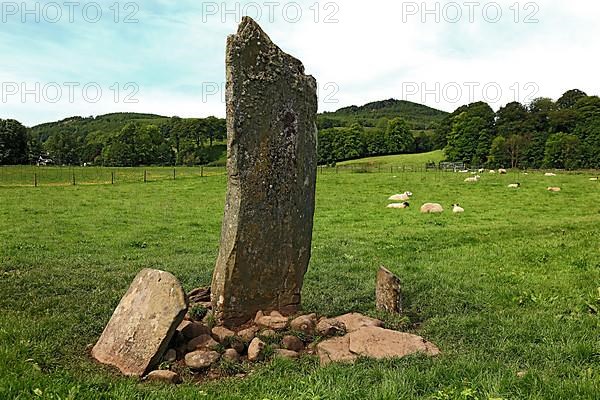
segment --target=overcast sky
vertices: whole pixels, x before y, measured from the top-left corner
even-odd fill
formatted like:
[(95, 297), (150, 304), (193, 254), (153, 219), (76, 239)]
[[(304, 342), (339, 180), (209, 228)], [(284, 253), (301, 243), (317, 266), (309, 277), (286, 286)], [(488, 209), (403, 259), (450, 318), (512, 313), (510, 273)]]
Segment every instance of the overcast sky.
[(77, 115), (84, 116), (127, 111), (186, 117), (224, 116), (224, 59), (226, 36), (234, 32), (242, 15), (254, 16), (274, 41), (285, 51), (303, 60), (307, 72), (318, 79), (320, 91), (320, 111), (332, 111), (345, 106), (392, 98), (409, 100), (451, 112), (460, 105), (479, 100), (487, 101), (496, 109), (513, 100), (525, 102), (540, 96), (557, 98), (568, 89), (579, 88), (590, 94), (600, 94), (600, 75), (598, 71), (600, 26), (600, 3), (594, 0), (488, 1), (429, 1), (405, 2), (388, 0), (282, 1), (203, 2), (199, 0), (172, 0), (58, 2), (2, 2), (0, 44), (0, 118), (15, 118), (29, 126)]

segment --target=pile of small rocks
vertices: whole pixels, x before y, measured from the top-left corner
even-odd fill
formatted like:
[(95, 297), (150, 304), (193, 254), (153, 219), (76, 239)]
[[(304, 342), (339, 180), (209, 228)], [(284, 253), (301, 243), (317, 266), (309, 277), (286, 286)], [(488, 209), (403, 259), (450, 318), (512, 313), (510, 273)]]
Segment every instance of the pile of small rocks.
[[(235, 371), (235, 366), (265, 361), (273, 357), (296, 359), (304, 354), (317, 355), (322, 365), (334, 362), (353, 362), (360, 356), (379, 358), (399, 357), (418, 352), (435, 355), (440, 351), (432, 344), (417, 336), (383, 329), (383, 322), (357, 313), (352, 313), (333, 318), (319, 317), (315, 314), (301, 315), (289, 318), (276, 311), (268, 313), (259, 311), (254, 320), (235, 330), (220, 326), (211, 327), (212, 317), (210, 312), (200, 321), (195, 319), (188, 313), (183, 321), (178, 327), (163, 358), (162, 368), (169, 368), (150, 372), (146, 380), (172, 383), (179, 383), (183, 380), (176, 371), (187, 369), (196, 375), (214, 378), (222, 376), (223, 364)], [(203, 306), (211, 307), (203, 302), (198, 302)]]

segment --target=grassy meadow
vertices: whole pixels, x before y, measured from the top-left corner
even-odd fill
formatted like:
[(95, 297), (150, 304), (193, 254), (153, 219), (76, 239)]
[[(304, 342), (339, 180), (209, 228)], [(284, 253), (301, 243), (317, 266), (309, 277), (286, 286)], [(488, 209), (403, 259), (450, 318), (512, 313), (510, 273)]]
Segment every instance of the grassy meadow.
[[(87, 355), (134, 276), (144, 267), (163, 269), (176, 275), (187, 290), (209, 284), (218, 249), (226, 184), (225, 175), (185, 179), (84, 186), (0, 187), (0, 399), (311, 399), (540, 399), (597, 399), (600, 389), (600, 183), (589, 181), (587, 174), (562, 174), (551, 179), (538, 174), (485, 175), (479, 184), (465, 184), (463, 174), (431, 172), (329, 173), (319, 174), (312, 260), (305, 282), (303, 302), (305, 310), (331, 316), (354, 311), (385, 319), (386, 325), (422, 335), (439, 346), (443, 355), (430, 359), (420, 356), (380, 362), (361, 360), (354, 366), (332, 365), (321, 369), (315, 356), (296, 362), (276, 360), (263, 364), (246, 377), (199, 383), (190, 380), (177, 387), (153, 385), (124, 377), (91, 361)], [(374, 273), (383, 264), (402, 277), (406, 318), (376, 313), (374, 302)], [(386, 210), (388, 196), (409, 190), (416, 194), (409, 210)], [(421, 215), (417, 209), (423, 202), (441, 202), (448, 210), (442, 215)], [(461, 203), (467, 213), (453, 216), (450, 204)], [(547, 193), (546, 186), (561, 186), (561, 193)], [(523, 184), (520, 190), (506, 188), (514, 180)]]

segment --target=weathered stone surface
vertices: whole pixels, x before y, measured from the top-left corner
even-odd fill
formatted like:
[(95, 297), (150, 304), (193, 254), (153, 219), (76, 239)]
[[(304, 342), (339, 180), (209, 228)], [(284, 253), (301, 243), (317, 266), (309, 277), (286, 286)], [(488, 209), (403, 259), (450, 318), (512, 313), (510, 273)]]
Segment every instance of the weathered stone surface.
[(186, 339), (190, 340), (202, 335), (206, 335), (211, 333), (209, 328), (205, 325), (201, 323), (197, 322), (184, 321), (180, 326), (181, 330), (180, 330), (183, 335)]
[(174, 349), (169, 349), (165, 354), (163, 358), (164, 361), (167, 362), (173, 362), (177, 360), (177, 351)]
[(237, 362), (240, 360), (240, 356), (238, 352), (234, 349), (227, 349), (224, 353), (222, 357), (225, 361), (226, 360), (233, 362)]
[(232, 331), (224, 327), (220, 326), (212, 328), (212, 335), (214, 339), (221, 343), (228, 339), (229, 338), (231, 338), (235, 336), (235, 332)]
[(399, 278), (391, 272), (382, 266), (377, 273), (376, 286), (376, 303), (377, 309), (392, 313), (402, 313), (402, 306), (401, 283)]
[(295, 359), (299, 357), (299, 356), (298, 352), (290, 350), (284, 349), (276, 349), (274, 354), (278, 357), (289, 359)]
[(267, 329), (260, 332), (259, 335), (260, 336), (264, 338), (271, 338), (276, 336), (277, 334), (277, 332), (271, 329)]
[(189, 353), (185, 356), (185, 364), (190, 368), (195, 370), (199, 370), (208, 368), (212, 365), (216, 363), (220, 358), (220, 354), (215, 351), (206, 351), (202, 350)]
[(276, 313), (272, 313), (271, 315), (264, 315), (261, 310), (256, 315), (255, 322), (258, 326), (274, 330), (283, 330), (287, 328), (288, 324), (288, 319), (280, 314)]
[(316, 331), (317, 319), (317, 314), (306, 315), (300, 316), (291, 321), (290, 326), (291, 329), (298, 332), (301, 332), (307, 335), (314, 335)]
[(325, 340), (317, 345), (317, 353), (319, 357), (321, 365), (326, 365), (333, 362), (353, 363), (357, 359), (357, 355), (351, 352), (350, 353), (349, 344), (350, 346), (348, 335), (343, 337), (337, 337)]
[(436, 346), (419, 336), (406, 333), (389, 330), (374, 326), (368, 326), (351, 333), (347, 335), (349, 342), (349, 350), (353, 353), (359, 355), (377, 359), (394, 358), (400, 358), (411, 354), (422, 353), (432, 356), (438, 355), (440, 352)]
[(348, 333), (353, 332), (364, 327), (370, 326), (374, 326), (379, 327), (383, 326), (383, 322), (379, 320), (365, 316), (361, 314), (357, 313), (350, 313), (335, 318), (335, 320), (343, 323)]
[(241, 338), (244, 342), (249, 343), (254, 339), (256, 335), (259, 330), (259, 327), (255, 326), (254, 326), (241, 330), (237, 332), (237, 336)]
[(264, 342), (257, 338), (253, 339), (248, 348), (248, 360), (251, 361), (257, 361), (261, 358), (262, 354), (263, 351), (266, 346)]
[(304, 350), (304, 343), (297, 337), (292, 335), (288, 335), (283, 337), (281, 344), (282, 348), (287, 350), (291, 350), (297, 352)]
[(346, 334), (346, 328), (343, 322), (337, 320), (333, 318), (322, 318), (318, 323), (316, 329), (317, 333), (321, 336), (325, 337), (336, 336), (340, 336)]
[(156, 370), (149, 373), (146, 378), (149, 381), (154, 382), (158, 382), (172, 384), (178, 384), (182, 382), (181, 376), (175, 372), (167, 370)]
[(189, 341), (187, 345), (187, 351), (204, 350), (208, 350), (213, 349), (219, 344), (209, 335), (202, 335)]
[(142, 376), (160, 362), (177, 327), (183, 319), (187, 310), (186, 296), (180, 284), (174, 276), (166, 272), (156, 270), (144, 269), (136, 277), (114, 312), (102, 335), (92, 350), (92, 356), (99, 362), (117, 367), (124, 374), (130, 376)]
[(298, 311), (303, 280), (310, 259), (314, 210), (317, 156), (316, 150), (317, 138), (316, 120), (317, 104), (317, 86), (314, 78), (305, 74), (303, 63), (280, 50), (251, 18), (244, 17), (236, 34), (229, 37), (227, 43), (227, 88), (226, 93), (228, 140), (228, 185), (220, 249), (212, 281), (212, 299), (217, 318), (228, 326), (238, 326), (249, 320), (260, 310), (278, 310), (288, 315)]

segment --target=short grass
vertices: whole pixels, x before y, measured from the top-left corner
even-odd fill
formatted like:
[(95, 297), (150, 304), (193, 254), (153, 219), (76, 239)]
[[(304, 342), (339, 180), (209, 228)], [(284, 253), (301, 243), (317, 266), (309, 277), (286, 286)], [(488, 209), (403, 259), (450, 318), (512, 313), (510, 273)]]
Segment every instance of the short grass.
[(0, 187), (54, 186), (87, 185), (132, 183), (151, 182), (193, 177), (205, 177), (225, 174), (225, 168), (216, 166), (196, 167), (134, 167), (130, 168), (120, 167), (59, 167), (51, 166), (47, 167), (29, 166), (0, 166)]
[(412, 166), (424, 168), (427, 162), (433, 162), (438, 163), (446, 159), (443, 150), (439, 150), (431, 152), (418, 154), (411, 154), (395, 155), (366, 158), (338, 163), (341, 166), (376, 166), (387, 167), (394, 166), (392, 167)]
[[(208, 284), (218, 249), (226, 181), (223, 176), (132, 184), (0, 189), (0, 399), (8, 399), (400, 399), (597, 399), (600, 392), (600, 324), (597, 312), (600, 300), (600, 184), (577, 174), (546, 178), (539, 174), (484, 177), (480, 184), (463, 184), (464, 175), (448, 173), (406, 173), (399, 175), (380, 173), (325, 174), (319, 175), (312, 261), (305, 281), (304, 306), (307, 311), (333, 315), (354, 311), (382, 317), (390, 327), (402, 327), (425, 337), (440, 346), (443, 354), (431, 360), (420, 356), (380, 362), (362, 360), (353, 366), (333, 365), (321, 369), (314, 357), (295, 363), (277, 360), (263, 365), (247, 378), (199, 384), (188, 381), (177, 387), (150, 385), (123, 377), (87, 358), (88, 346), (96, 341), (135, 274), (145, 266), (174, 272), (186, 289)], [(402, 278), (408, 322), (374, 311), (374, 277), (379, 265), (385, 265)], [(418, 205), (432, 200), (446, 206), (459, 201), (467, 211), (464, 215), (420, 215)], [(416, 194), (410, 210), (386, 210), (388, 196), (409, 190)], [(524, 187), (510, 191), (506, 185), (517, 178)], [(563, 192), (552, 194), (544, 189), (550, 185), (563, 187)]]

